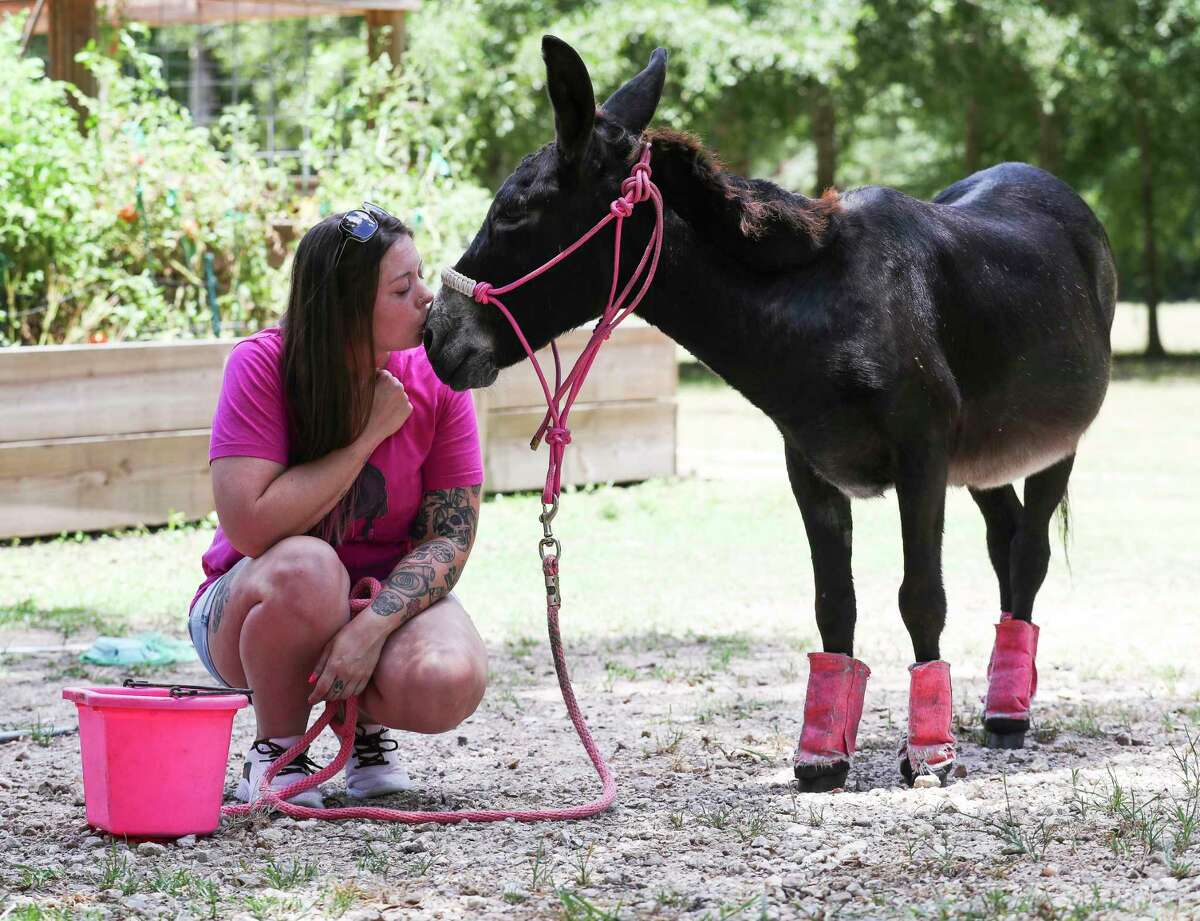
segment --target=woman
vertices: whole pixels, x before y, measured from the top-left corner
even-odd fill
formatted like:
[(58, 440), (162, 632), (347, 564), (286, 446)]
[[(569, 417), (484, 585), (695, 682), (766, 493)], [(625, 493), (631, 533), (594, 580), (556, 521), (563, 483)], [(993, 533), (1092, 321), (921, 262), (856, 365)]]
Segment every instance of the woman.
[[(220, 683), (253, 688), (257, 734), (246, 758), (237, 798), (249, 801), (268, 765), (303, 733), (314, 703), (360, 696), (354, 755), (345, 767), (348, 793), (356, 799), (396, 792), (411, 786), (388, 728), (430, 733), (449, 731), (473, 712), (485, 691), (487, 658), (481, 639), (452, 590), (471, 552), (479, 511), (482, 463), (471, 395), (455, 393), (438, 380), (419, 346), (432, 293), (423, 281), (420, 258), (406, 225), (366, 203), (362, 209), (328, 217), (307, 232), (297, 248), (287, 310), (279, 328), (267, 329), (237, 344), (229, 357), (213, 425), (209, 457), (219, 527), (202, 561), (205, 575), (189, 613), (190, 634), (202, 662)], [(348, 590), (363, 575), (378, 578), (384, 587), (368, 609), (350, 619)], [(316, 769), (305, 755), (280, 774), (272, 784), (279, 789)], [(321, 795), (313, 788), (292, 801), (320, 808)]]

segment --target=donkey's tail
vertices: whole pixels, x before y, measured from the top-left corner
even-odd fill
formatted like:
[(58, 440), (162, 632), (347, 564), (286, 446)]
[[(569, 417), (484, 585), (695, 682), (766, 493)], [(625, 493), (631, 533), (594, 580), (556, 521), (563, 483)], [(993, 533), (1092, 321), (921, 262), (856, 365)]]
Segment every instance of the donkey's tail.
[(1063, 549), (1065, 563), (1070, 573), (1069, 545), (1071, 533), (1070, 527), (1071, 523), (1069, 489), (1064, 490), (1063, 496), (1057, 508), (1060, 541)]

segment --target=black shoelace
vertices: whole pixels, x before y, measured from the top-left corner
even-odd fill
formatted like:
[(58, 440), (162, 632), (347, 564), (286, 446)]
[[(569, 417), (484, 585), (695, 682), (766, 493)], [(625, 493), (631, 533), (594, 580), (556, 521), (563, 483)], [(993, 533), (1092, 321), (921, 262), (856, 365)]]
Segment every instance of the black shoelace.
[[(318, 766), (308, 757), (308, 749), (306, 748), (290, 763), (281, 769), (277, 776), (285, 776), (295, 774), (311, 775), (317, 772)], [(283, 755), (287, 750), (269, 739), (255, 740), (253, 749), (260, 754), (269, 755), (272, 761)]]
[(359, 767), (382, 766), (387, 763), (385, 753), (398, 750), (398, 743), (393, 739), (383, 737), (387, 730), (385, 726), (372, 733), (365, 732), (361, 727), (356, 727), (356, 736), (354, 746), (356, 759)]

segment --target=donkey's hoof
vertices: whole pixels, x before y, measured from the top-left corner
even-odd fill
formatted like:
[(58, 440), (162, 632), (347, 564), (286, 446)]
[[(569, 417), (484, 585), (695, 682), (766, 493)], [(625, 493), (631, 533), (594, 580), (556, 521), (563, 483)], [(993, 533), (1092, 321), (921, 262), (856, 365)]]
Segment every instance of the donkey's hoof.
[(800, 792), (821, 793), (844, 787), (849, 770), (849, 762), (837, 762), (830, 764), (794, 764), (794, 771)]
[[(900, 761), (900, 771), (905, 784), (910, 787), (918, 786), (916, 782), (918, 778), (931, 778), (935, 780), (938, 787), (945, 786), (955, 764), (953, 760), (935, 769), (928, 769), (922, 773), (915, 776), (910, 762), (906, 758)], [(921, 786), (932, 785), (922, 781)]]
[(1025, 732), (1001, 733), (985, 731), (984, 746), (991, 749), (1012, 750), (1024, 748)]
[(1029, 727), (1029, 721), (1001, 718), (985, 720), (985, 729), (984, 746), (993, 749), (1010, 750), (1023, 749), (1025, 737)]

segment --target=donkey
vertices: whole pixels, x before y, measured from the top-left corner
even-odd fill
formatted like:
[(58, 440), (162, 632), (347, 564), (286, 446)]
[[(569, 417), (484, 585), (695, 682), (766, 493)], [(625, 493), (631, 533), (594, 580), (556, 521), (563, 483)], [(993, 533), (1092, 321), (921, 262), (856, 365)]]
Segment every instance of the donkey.
[[(1106, 233), (1087, 205), (1065, 183), (1032, 165), (1006, 163), (975, 173), (925, 203), (881, 186), (808, 198), (764, 181), (733, 176), (694, 138), (671, 130), (647, 130), (665, 85), (666, 51), (657, 49), (646, 67), (597, 108), (587, 67), (570, 45), (548, 35), (541, 43), (557, 137), (525, 158), (500, 188), (476, 237), (454, 268), (472, 278), (503, 285), (564, 249), (605, 214), (643, 145), (650, 144), (652, 174), (665, 202), (665, 239), (658, 274), (638, 312), (685, 347), (771, 418), (783, 436), (787, 474), (806, 529), (814, 572), (816, 618), (824, 651), (811, 653), (803, 726), (793, 763), (800, 790), (829, 791), (845, 784), (870, 670), (853, 656), (856, 603), (851, 567), (851, 498), (877, 496), (894, 486), (900, 507), (904, 568), (897, 604), (913, 645), (908, 732), (898, 756), (905, 781), (927, 773), (943, 782), (956, 758), (949, 663), (941, 660), (939, 641), (947, 609), (940, 564), (946, 487), (966, 485), (985, 519), (989, 557), (998, 577), (1001, 611), (990, 664), (985, 724), (991, 746), (1021, 747), (1036, 686), (1034, 600), (1049, 568), (1049, 519), (1066, 494), (1077, 443), (1097, 414), (1107, 390), (1117, 277)], [(525, 354), (503, 315), (443, 285), (429, 312), (423, 341), (436, 374), (455, 390), (484, 386)], [(505, 300), (534, 348), (600, 314), (611, 276), (612, 250), (595, 242)], [(647, 207), (626, 220), (623, 276), (632, 272), (654, 220)], [(1011, 483), (1024, 476), (1023, 502)]]

